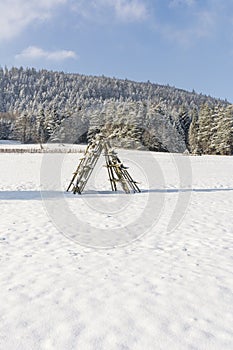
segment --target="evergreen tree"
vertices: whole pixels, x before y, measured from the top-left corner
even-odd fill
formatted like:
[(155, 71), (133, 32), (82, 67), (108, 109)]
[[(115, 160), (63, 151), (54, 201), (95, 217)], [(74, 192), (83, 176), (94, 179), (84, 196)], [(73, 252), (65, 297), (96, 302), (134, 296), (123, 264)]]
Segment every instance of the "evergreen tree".
[(0, 113), (0, 139), (6, 140), (11, 138), (11, 135), (14, 127), (15, 119), (15, 115), (11, 113)]
[(40, 145), (42, 149), (42, 144), (46, 142), (46, 136), (45, 119), (45, 112), (43, 108), (41, 108), (38, 114), (37, 119), (37, 134), (36, 139), (37, 137), (37, 141)]
[(189, 130), (191, 122), (191, 117), (190, 119), (188, 108), (184, 105), (183, 105), (179, 108), (178, 115), (178, 127), (180, 126), (182, 129), (184, 134), (185, 142), (188, 146)]
[(211, 117), (212, 115), (212, 111), (209, 105), (205, 104), (201, 106), (199, 113), (199, 130), (198, 134), (200, 149), (203, 154), (208, 154), (208, 153), (210, 149), (211, 140), (212, 132), (212, 121)]
[(229, 105), (224, 109), (222, 117), (219, 121), (218, 127), (219, 141), (219, 154), (226, 155), (232, 155), (233, 153), (233, 105)]
[(218, 105), (213, 108), (212, 107), (211, 119), (210, 134), (209, 147), (207, 151), (208, 154), (220, 154), (220, 150), (219, 152), (221, 142), (222, 142), (220, 133), (219, 125), (223, 117), (223, 112), (221, 106)]
[(200, 147), (199, 132), (198, 111), (197, 113), (197, 110), (195, 108), (192, 112), (192, 121), (189, 129), (188, 140), (188, 145), (189, 151), (193, 154), (199, 154), (199, 156), (202, 152)]
[[(16, 68), (6, 69), (0, 69), (0, 112), (17, 114), (15, 123), (8, 123), (14, 126), (14, 131), (2, 122), (2, 136), (11, 138), (15, 135), (23, 142), (45, 142), (49, 140), (59, 140), (59, 137), (69, 142), (82, 142), (87, 140), (87, 136), (105, 127), (108, 133), (114, 135), (115, 140), (120, 140), (123, 146), (139, 147), (143, 140), (143, 134), (146, 143), (151, 142), (151, 149), (165, 148), (172, 152), (183, 152), (188, 143), (188, 130), (190, 122), (191, 110), (195, 109), (200, 110), (199, 123), (199, 139), (205, 153), (215, 153), (220, 152), (218, 148), (220, 144), (220, 134), (224, 132), (224, 122), (220, 123), (225, 114), (220, 111), (213, 111), (213, 107), (220, 104), (222, 109), (229, 105), (227, 101), (222, 101), (203, 95), (177, 89), (168, 85), (164, 86), (148, 82), (142, 83), (113, 78), (85, 76), (78, 74), (67, 74), (42, 70)], [(205, 104), (210, 110), (204, 119), (205, 110), (199, 107)], [(225, 143), (221, 145), (221, 152), (228, 152)], [(153, 135), (153, 137), (146, 137), (148, 127)]]
[(30, 115), (29, 113), (25, 111), (16, 117), (16, 121), (14, 126), (13, 135), (12, 135), (14, 139), (18, 140), (23, 143), (26, 143), (30, 141), (31, 131), (31, 120)]

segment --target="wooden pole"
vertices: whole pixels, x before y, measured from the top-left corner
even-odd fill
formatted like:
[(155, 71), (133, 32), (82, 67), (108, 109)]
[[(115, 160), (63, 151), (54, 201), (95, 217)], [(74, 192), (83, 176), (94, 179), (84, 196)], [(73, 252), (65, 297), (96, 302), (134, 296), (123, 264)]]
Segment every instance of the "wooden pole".
[(81, 194), (84, 189), (99, 158), (104, 149), (105, 160), (112, 191), (117, 191), (117, 181), (121, 184), (122, 188), (126, 193), (130, 193), (130, 188), (135, 192), (140, 192), (136, 181), (134, 181), (128, 172), (126, 167), (123, 165), (115, 152), (111, 147), (109, 140), (101, 134), (97, 134), (88, 146), (75, 172), (67, 189), (68, 192), (73, 184), (73, 188), (72, 190), (74, 194), (77, 193)]

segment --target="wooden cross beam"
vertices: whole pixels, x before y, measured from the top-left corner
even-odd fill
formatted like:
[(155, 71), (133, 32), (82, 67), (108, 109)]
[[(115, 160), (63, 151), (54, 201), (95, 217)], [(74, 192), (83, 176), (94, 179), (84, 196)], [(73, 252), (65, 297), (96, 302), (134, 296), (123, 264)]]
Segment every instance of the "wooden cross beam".
[(76, 170), (74, 173), (67, 190), (68, 191), (71, 189), (74, 194), (81, 194), (84, 189), (99, 158), (103, 150), (104, 152), (105, 160), (109, 178), (110, 183), (112, 191), (117, 191), (117, 185), (119, 182), (121, 186), (125, 193), (130, 193), (131, 189), (134, 192), (141, 192), (138, 186), (136, 181), (134, 181), (128, 172), (126, 167), (122, 164), (116, 153), (112, 148), (108, 139), (101, 134), (97, 134), (95, 138), (90, 142), (83, 156), (80, 161)]

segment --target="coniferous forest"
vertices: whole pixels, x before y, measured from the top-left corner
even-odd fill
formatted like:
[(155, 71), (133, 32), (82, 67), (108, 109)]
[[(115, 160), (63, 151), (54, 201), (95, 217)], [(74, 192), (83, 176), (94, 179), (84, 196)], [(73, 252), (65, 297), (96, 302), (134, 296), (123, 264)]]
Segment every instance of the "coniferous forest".
[(229, 155), (233, 154), (233, 106), (225, 100), (216, 99), (202, 94), (198, 94), (194, 91), (190, 92), (166, 85), (153, 84), (149, 82), (137, 82), (102, 76), (98, 77), (41, 70), (18, 68), (0, 68), (0, 139), (11, 139), (18, 140), (24, 143), (64, 142), (69, 143), (86, 143), (96, 133), (103, 129), (111, 137), (118, 146), (127, 148), (148, 149), (153, 151), (176, 152), (182, 152), (186, 150), (194, 154), (214, 154)]

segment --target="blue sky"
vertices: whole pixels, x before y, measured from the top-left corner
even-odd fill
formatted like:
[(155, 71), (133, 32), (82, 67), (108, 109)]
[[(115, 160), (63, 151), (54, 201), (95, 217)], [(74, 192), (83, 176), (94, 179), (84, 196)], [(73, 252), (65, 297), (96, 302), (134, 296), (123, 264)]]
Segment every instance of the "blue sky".
[(0, 65), (4, 67), (19, 66), (40, 68), (92, 75), (102, 75), (138, 81), (148, 81), (178, 87), (189, 91), (193, 89), (197, 92), (233, 101), (233, 0), (85, 0), (2, 0), (0, 4), (0, 46), (1, 58)]

